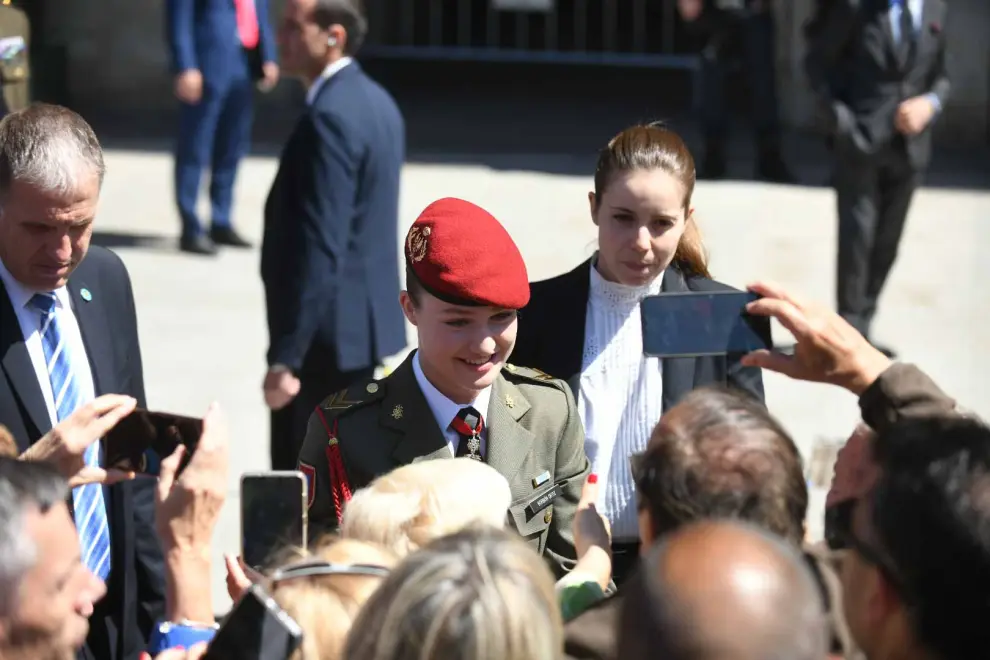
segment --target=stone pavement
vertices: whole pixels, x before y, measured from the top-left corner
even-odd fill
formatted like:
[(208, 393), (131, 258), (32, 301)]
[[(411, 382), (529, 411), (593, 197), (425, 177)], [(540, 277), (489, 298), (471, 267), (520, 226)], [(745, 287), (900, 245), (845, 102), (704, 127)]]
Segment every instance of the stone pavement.
[[(267, 469), (268, 417), (260, 391), (267, 337), (257, 250), (222, 253), (216, 260), (183, 256), (174, 249), (178, 226), (171, 199), (171, 158), (159, 152), (110, 151), (96, 241), (117, 250), (130, 268), (137, 300), (148, 400), (154, 409), (200, 416), (212, 400), (218, 400), (229, 418), (233, 449), (229, 496), (216, 537), (213, 604), (219, 613), (229, 608), (221, 553), (239, 551), (239, 477), (244, 472)], [(907, 360), (919, 363), (965, 406), (990, 417), (987, 377), (990, 365), (990, 298), (984, 289), (990, 278), (990, 192), (939, 188), (921, 190), (914, 204), (899, 260), (885, 294), (877, 324), (877, 338), (899, 349)], [(758, 277), (778, 280), (804, 295), (829, 303), (832, 299), (836, 234), (831, 191), (822, 188), (782, 187), (742, 182), (699, 183), (695, 204), (717, 278), (738, 287)], [(460, 196), (482, 205), (503, 221), (520, 246), (534, 279), (550, 276), (570, 268), (593, 252), (595, 235), (588, 214), (589, 177), (487, 169), (481, 166), (409, 164), (404, 173), (400, 235), (428, 203), (442, 196)], [(808, 456), (818, 440), (842, 438), (852, 430), (858, 412), (853, 396), (826, 386), (795, 383), (770, 374), (765, 379), (769, 405)], [(246, 236), (260, 241), (263, 204), (276, 167), (275, 159), (255, 157), (243, 164), (237, 190), (235, 216)], [(812, 513), (812, 533), (817, 535), (819, 514)]]

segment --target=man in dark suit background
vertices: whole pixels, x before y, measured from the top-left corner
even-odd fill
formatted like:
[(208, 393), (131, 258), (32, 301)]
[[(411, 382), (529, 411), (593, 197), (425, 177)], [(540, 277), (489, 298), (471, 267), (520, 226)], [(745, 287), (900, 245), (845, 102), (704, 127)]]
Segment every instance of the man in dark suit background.
[[(175, 192), (182, 223), (181, 250), (196, 254), (214, 254), (218, 244), (245, 248), (249, 245), (234, 229), (230, 218), (235, 176), (239, 162), (249, 148), (252, 119), (253, 88), (255, 80), (262, 79), (262, 89), (271, 89), (278, 79), (275, 48), (268, 19), (268, 0), (166, 0), (166, 23), (176, 95), (180, 102), (179, 131), (175, 155)], [(203, 169), (210, 167), (211, 230), (205, 234), (196, 210)]]
[(399, 304), (398, 210), (400, 178), (405, 146), (404, 120), (392, 97), (350, 58), (359, 50), (366, 32), (366, 20), (355, 0), (287, 0), (279, 32), (282, 66), (307, 84), (307, 108), (282, 151), (279, 169), (267, 199), (261, 269), (265, 287), (270, 344), (267, 357), (269, 368), (262, 388), (272, 413), (271, 459), (273, 469), (295, 470), (310, 413), (323, 398), (360, 380), (371, 378), (377, 365), (406, 346), (404, 322)]
[(947, 7), (945, 0), (837, 0), (821, 5), (822, 14), (816, 18), (805, 63), (810, 83), (819, 97), (826, 128), (831, 137), (839, 220), (837, 290), (838, 312), (868, 339), (880, 292), (893, 265), (910, 204), (931, 156), (931, 126), (949, 97), (950, 85), (946, 65), (947, 38), (944, 29)]
[(690, 36), (694, 37), (700, 50), (703, 100), (702, 117), (705, 140), (705, 155), (698, 174), (703, 178), (720, 179), (726, 177), (730, 115), (726, 95), (727, 78), (731, 63), (741, 61), (749, 88), (752, 121), (756, 130), (757, 154), (755, 174), (760, 179), (781, 183), (793, 183), (795, 179), (783, 158), (776, 71), (776, 30), (772, 0), (677, 0), (678, 10)]
[[(89, 125), (73, 111), (39, 103), (0, 121), (0, 399), (0, 424), (10, 429), (21, 453), (60, 420), (99, 394), (116, 393), (133, 396), (140, 407), (146, 404), (133, 294), (127, 270), (115, 253), (89, 244), (105, 167), (101, 146)], [(71, 500), (86, 565), (106, 582), (108, 592), (90, 617), (90, 632), (80, 657), (102, 660), (136, 660), (164, 606), (163, 560), (153, 521), (153, 481), (131, 481), (107, 487), (97, 485), (75, 488)], [(85, 456), (90, 465), (100, 461), (98, 449)]]

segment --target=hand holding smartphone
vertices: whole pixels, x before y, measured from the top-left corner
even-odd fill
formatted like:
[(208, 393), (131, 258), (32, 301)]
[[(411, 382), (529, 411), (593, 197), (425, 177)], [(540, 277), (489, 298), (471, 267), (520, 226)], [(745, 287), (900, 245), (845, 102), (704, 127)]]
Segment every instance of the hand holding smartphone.
[(644, 298), (641, 303), (644, 354), (651, 357), (667, 358), (735, 354), (745, 354), (755, 350), (773, 348), (769, 318), (750, 315), (746, 310), (746, 305), (760, 297), (756, 294), (731, 290), (666, 293)]
[(241, 480), (241, 530), (242, 560), (247, 567), (260, 571), (279, 553), (292, 546), (305, 548), (307, 544), (307, 520), (308, 516), (307, 497), (308, 485), (304, 474), (297, 471), (274, 471), (244, 474)]
[(302, 643), (304, 634), (300, 626), (258, 585), (252, 585), (223, 621), (205, 655), (203, 660), (268, 660), (289, 658)]
[(181, 443), (187, 450), (179, 469), (180, 474), (188, 463), (197, 446), (203, 430), (202, 419), (140, 409), (136, 409), (108, 432), (104, 439), (105, 467), (158, 476), (161, 461), (171, 455)]

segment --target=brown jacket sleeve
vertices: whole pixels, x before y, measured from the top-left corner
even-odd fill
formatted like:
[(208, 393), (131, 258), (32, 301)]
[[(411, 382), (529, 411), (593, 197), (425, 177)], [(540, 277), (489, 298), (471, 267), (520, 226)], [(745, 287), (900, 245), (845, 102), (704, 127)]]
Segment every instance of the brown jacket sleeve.
[(957, 413), (956, 401), (943, 392), (934, 381), (915, 365), (901, 363), (894, 363), (881, 374), (860, 397), (859, 402), (863, 420), (876, 431), (882, 431), (902, 420), (908, 418), (926, 417)]

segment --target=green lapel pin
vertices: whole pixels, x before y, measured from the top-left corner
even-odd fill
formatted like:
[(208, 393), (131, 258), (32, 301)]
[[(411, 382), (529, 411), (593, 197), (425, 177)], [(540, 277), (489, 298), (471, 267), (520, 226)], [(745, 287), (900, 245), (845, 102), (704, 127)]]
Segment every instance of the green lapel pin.
[(90, 291), (86, 288), (82, 288), (80, 291), (80, 295), (82, 299), (88, 302), (92, 300), (92, 295)]

